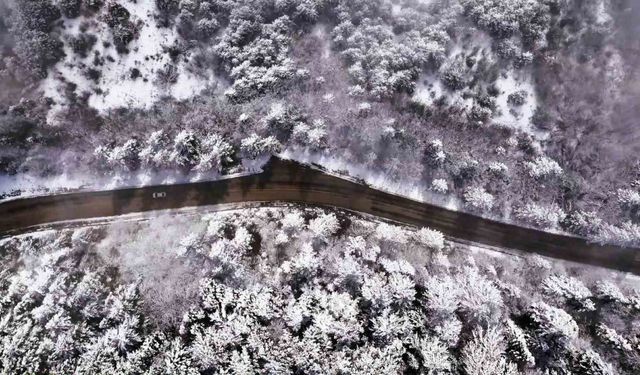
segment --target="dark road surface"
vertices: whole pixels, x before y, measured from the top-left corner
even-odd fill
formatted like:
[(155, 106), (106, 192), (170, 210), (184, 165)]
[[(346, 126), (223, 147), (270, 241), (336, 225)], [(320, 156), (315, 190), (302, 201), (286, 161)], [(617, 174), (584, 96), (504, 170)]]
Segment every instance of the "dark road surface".
[[(0, 233), (5, 235), (19, 232), (33, 226), (61, 221), (113, 216), (146, 211), (241, 202), (288, 202), (337, 207), (369, 214), (399, 222), (436, 229), (448, 236), (491, 246), (514, 249), (581, 263), (606, 267), (640, 275), (640, 250), (592, 244), (581, 238), (550, 233), (494, 221), (428, 204), (384, 192), (289, 161), (274, 158), (265, 168), (263, 173), (217, 181), (145, 187), (108, 191), (75, 193), (19, 199), (0, 203)], [(166, 197), (153, 199), (153, 193), (166, 192)]]

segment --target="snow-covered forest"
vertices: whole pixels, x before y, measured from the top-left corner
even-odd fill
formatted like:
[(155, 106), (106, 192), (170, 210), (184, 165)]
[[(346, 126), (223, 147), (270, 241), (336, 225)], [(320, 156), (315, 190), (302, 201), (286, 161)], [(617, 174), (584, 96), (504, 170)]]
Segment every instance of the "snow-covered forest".
[(640, 239), (640, 172), (638, 132), (640, 13), (634, 0), (10, 0), (0, 2), (0, 185), (3, 195), (19, 194), (30, 189), (95, 188), (218, 178), (222, 174), (246, 171), (250, 161), (275, 153), (341, 170), (386, 188), (433, 202), (449, 201), (454, 208), (550, 230), (562, 230), (599, 241), (638, 246)]
[[(257, 171), (272, 155), (313, 164), (380, 189), (494, 219), (588, 238), (592, 241), (640, 248), (640, 8), (639, 0), (0, 0), (0, 200), (23, 195), (208, 180)], [(408, 227), (352, 212), (272, 203), (268, 206), (211, 207), (62, 224), (0, 239), (0, 374), (203, 374), (262, 374), (589, 375), (640, 374), (640, 280), (637, 276), (462, 242), (430, 229)]]
[(640, 364), (640, 281), (615, 272), (554, 261), (535, 256), (511, 256), (451, 242), (434, 230), (398, 226), (368, 217), (317, 208), (288, 206), (280, 207), (256, 207), (216, 212), (200, 211), (65, 229), (47, 230), (5, 239), (1, 241), (0, 370), (8, 374), (395, 374), (612, 374), (636, 374)]

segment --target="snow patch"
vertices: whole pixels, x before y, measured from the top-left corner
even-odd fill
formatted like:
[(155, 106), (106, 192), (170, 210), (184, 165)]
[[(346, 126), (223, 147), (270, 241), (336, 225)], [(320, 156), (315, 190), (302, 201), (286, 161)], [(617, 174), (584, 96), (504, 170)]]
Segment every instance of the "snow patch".
[[(89, 19), (85, 17), (79, 17), (75, 19), (64, 19), (64, 28), (60, 30), (64, 44), (65, 58), (53, 67), (41, 85), (42, 92), (56, 102), (54, 112), (61, 109), (66, 100), (61, 96), (66, 81), (77, 85), (76, 94), (90, 93), (88, 104), (101, 113), (120, 107), (130, 107), (147, 109), (164, 96), (171, 96), (179, 100), (186, 99), (217, 83), (213, 74), (209, 71), (207, 77), (196, 76), (188, 70), (188, 58), (183, 58), (175, 64), (176, 81), (166, 86), (159, 83), (156, 77), (159, 71), (166, 68), (171, 61), (166, 49), (176, 41), (177, 33), (175, 29), (158, 28), (154, 17), (156, 4), (152, 1), (131, 2), (121, 0), (117, 2), (129, 11), (133, 22), (141, 21), (137, 39), (126, 45), (130, 52), (126, 54), (118, 54), (115, 49), (112, 33), (105, 23), (98, 21), (105, 11)], [(74, 52), (69, 41), (69, 37), (77, 37), (83, 34), (92, 34), (97, 38), (96, 42), (84, 58)], [(85, 76), (86, 68), (92, 68), (100, 73), (100, 77), (93, 81)], [(135, 68), (140, 72), (136, 79), (132, 75)], [(81, 31), (85, 25), (89, 25), (86, 32)], [(96, 57), (100, 60), (98, 64), (93, 64)], [(49, 121), (54, 121), (54, 117), (50, 117)]]
[(424, 74), (419, 80), (413, 98), (413, 100), (426, 106), (431, 106), (434, 102), (445, 94), (443, 86), (441, 82), (435, 74)]
[[(496, 99), (496, 105), (499, 115), (493, 118), (493, 122), (504, 126), (511, 127), (536, 136), (540, 139), (545, 139), (547, 134), (535, 128), (531, 123), (531, 119), (537, 106), (537, 99), (534, 86), (530, 76), (525, 73), (518, 73), (510, 71), (505, 74), (500, 76), (496, 81), (496, 85), (500, 93)], [(516, 93), (516, 92), (523, 92), (526, 102), (518, 107), (508, 102), (509, 95)]]
[(318, 24), (312, 28), (312, 35), (320, 42), (322, 51), (322, 59), (329, 59), (332, 53), (331, 46), (329, 42), (331, 39), (326, 24)]

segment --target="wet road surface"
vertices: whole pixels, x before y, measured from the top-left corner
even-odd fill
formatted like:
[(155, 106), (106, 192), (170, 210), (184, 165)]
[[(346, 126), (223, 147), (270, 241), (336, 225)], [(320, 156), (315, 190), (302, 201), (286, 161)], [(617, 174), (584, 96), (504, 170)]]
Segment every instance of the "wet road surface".
[[(104, 217), (147, 211), (242, 202), (287, 202), (336, 207), (361, 212), (412, 225), (428, 227), (438, 230), (449, 236), (490, 246), (513, 249), (586, 264), (596, 265), (640, 275), (640, 249), (633, 249), (593, 244), (581, 238), (542, 231), (499, 222), (394, 195), (325, 173), (319, 170), (290, 161), (273, 158), (262, 173), (216, 181), (145, 187), (95, 192), (82, 192), (12, 200), (0, 203), (0, 236), (22, 232), (33, 226), (63, 221)], [(154, 193), (166, 193), (166, 197), (154, 198)]]

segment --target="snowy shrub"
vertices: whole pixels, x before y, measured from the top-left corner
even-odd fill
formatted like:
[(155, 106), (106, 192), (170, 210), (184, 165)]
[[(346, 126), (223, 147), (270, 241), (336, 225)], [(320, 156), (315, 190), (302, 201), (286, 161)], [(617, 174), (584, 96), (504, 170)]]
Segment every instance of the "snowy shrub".
[(519, 220), (525, 223), (544, 228), (553, 228), (557, 226), (562, 219), (564, 219), (565, 215), (564, 211), (554, 204), (548, 205), (539, 205), (535, 203), (527, 203), (527, 204), (514, 210), (515, 217)]
[(466, 189), (463, 195), (464, 200), (467, 206), (474, 210), (483, 211), (488, 211), (492, 209), (494, 204), (495, 199), (494, 196), (486, 192), (484, 188), (477, 186)]
[(541, 178), (556, 177), (562, 175), (563, 171), (557, 162), (545, 156), (541, 156), (533, 160), (534, 161), (525, 162), (525, 170), (527, 171), (528, 175), (534, 178)]
[(614, 371), (611, 365), (605, 362), (598, 353), (590, 349), (582, 352), (575, 352), (570, 355), (570, 371), (575, 374), (614, 375)]
[(600, 229), (603, 223), (602, 219), (598, 217), (596, 212), (587, 212), (579, 210), (575, 210), (567, 214), (561, 222), (560, 224), (564, 229), (581, 236), (590, 237), (596, 236)]
[(629, 302), (628, 298), (624, 295), (618, 286), (607, 280), (602, 281), (598, 281), (595, 285), (594, 292), (595, 297), (603, 301), (608, 302), (615, 302), (625, 304)]
[(520, 90), (512, 93), (508, 95), (507, 102), (512, 105), (517, 106), (521, 106), (525, 104), (526, 102), (527, 97), (528, 93), (524, 90)]
[(440, 165), (446, 160), (446, 155), (443, 148), (443, 144), (441, 140), (435, 139), (428, 143), (425, 149), (425, 155), (429, 163), (433, 165)]
[(487, 168), (489, 172), (493, 175), (500, 177), (504, 177), (506, 176), (508, 172), (508, 168), (504, 163), (498, 162), (493, 162), (489, 164)]
[(614, 330), (601, 323), (596, 326), (596, 334), (602, 341), (613, 349), (625, 352), (631, 352), (633, 349), (631, 343), (621, 335)]

